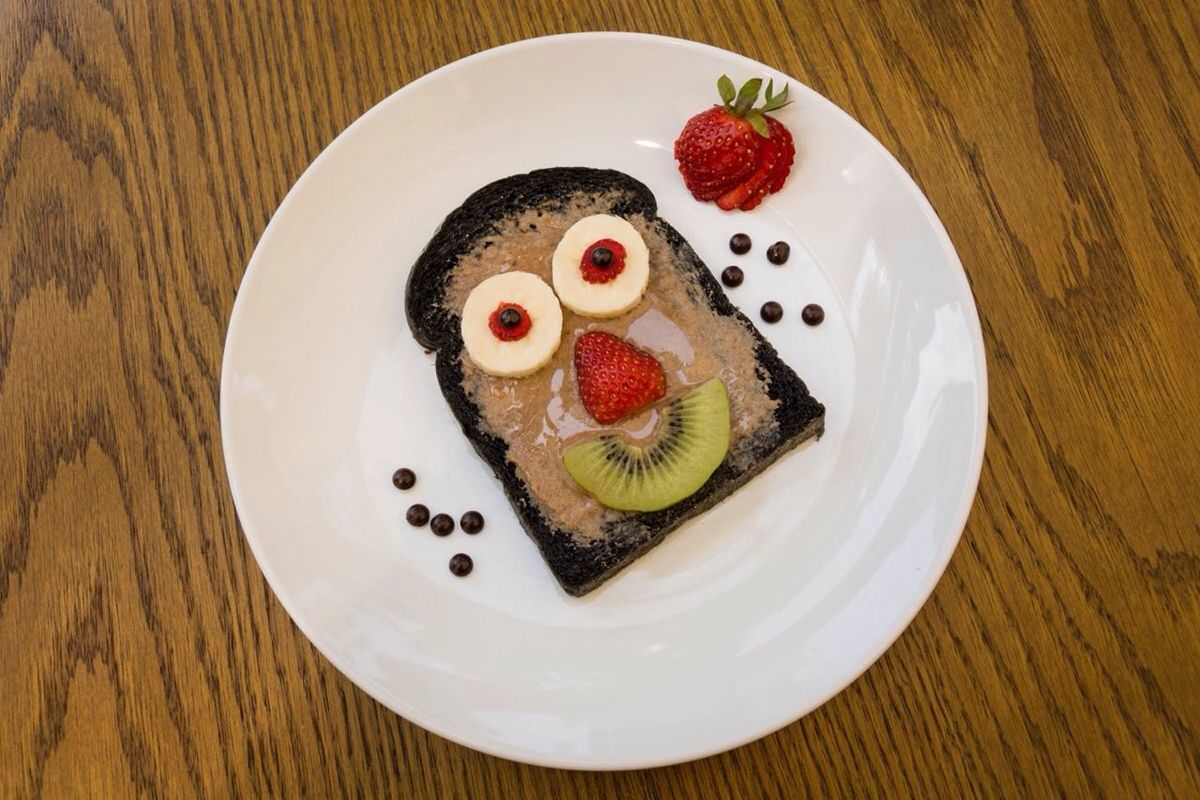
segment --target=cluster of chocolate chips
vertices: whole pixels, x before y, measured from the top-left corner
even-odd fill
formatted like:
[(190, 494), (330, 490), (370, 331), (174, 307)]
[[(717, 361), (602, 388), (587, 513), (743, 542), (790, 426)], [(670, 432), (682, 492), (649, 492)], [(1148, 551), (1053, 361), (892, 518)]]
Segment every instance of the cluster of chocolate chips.
[[(790, 255), (790, 247), (786, 242), (778, 241), (767, 248), (766, 255), (768, 261), (778, 267), (786, 263)], [(766, 322), (772, 324), (779, 322), (783, 315), (783, 308), (780, 303), (772, 300), (764, 303), (760, 309), (760, 317)], [(740, 267), (732, 265), (725, 268), (721, 274), (721, 281), (726, 287), (735, 288), (742, 284), (745, 277), (744, 272)], [(814, 304), (808, 304), (801, 311), (801, 320), (810, 326), (820, 325), (824, 318), (824, 312), (821, 306)], [(752, 246), (751, 238), (746, 233), (736, 233), (730, 238), (729, 247), (735, 255), (743, 255), (749, 252)]]
[[(423, 527), (427, 524), (435, 535), (442, 537), (447, 536), (455, 530), (455, 523), (453, 517), (445, 513), (438, 513), (431, 516), (429, 508), (422, 503), (414, 503), (406, 510), (405, 519), (413, 527)], [(484, 529), (484, 517), (478, 511), (470, 510), (462, 514), (458, 524), (464, 532), (472, 535), (477, 534)], [(461, 577), (468, 575), (473, 570), (473, 561), (470, 556), (464, 553), (457, 553), (450, 559), (449, 568), (454, 575)], [(416, 484), (415, 472), (407, 468), (400, 468), (394, 472), (392, 480), (396, 488), (407, 491)]]

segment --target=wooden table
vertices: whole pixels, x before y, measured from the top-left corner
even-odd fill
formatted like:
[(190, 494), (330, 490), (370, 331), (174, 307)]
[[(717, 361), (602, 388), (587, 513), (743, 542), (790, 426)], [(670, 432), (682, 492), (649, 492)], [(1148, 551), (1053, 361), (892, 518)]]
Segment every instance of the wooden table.
[[(1200, 794), (1200, 72), (1200, 8), (1185, 2), (876, 2), (752, 3), (733, 2), (515, 3), (487, 0), (474, 15), (437, 4), (111, 1), (11, 1), (0, 5), (0, 441), (0, 796), (369, 796), (436, 797), (1181, 796)], [(586, 29), (642, 30), (711, 42), (774, 65), (811, 85), (858, 117), (912, 172), (942, 216), (970, 276), (984, 322), (992, 386), (988, 450), (977, 504), (951, 567), (910, 629), (858, 682), (810, 716), (748, 747), (699, 762), (646, 772), (593, 774), (538, 769), (487, 757), (428, 734), (368, 698), (317, 654), (274, 599), (240, 532), (224, 474), (217, 405), (223, 338), (235, 292), (257, 238), (293, 181), (336, 133), (392, 90), (460, 56), (525, 37)]]

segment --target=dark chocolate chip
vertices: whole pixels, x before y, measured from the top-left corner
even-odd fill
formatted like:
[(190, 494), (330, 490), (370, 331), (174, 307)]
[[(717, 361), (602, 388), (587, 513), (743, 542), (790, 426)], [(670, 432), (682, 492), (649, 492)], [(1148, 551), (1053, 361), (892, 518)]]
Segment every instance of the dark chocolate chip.
[(431, 531), (438, 536), (446, 536), (453, 532), (455, 525), (453, 518), (449, 515), (444, 513), (440, 513), (433, 516), (430, 522)]
[(821, 324), (825, 316), (825, 312), (821, 306), (817, 304), (808, 304), (802, 309), (801, 318), (807, 325), (814, 326)]
[(786, 242), (779, 241), (770, 246), (766, 253), (768, 261), (776, 265), (782, 265), (788, 260), (790, 253), (790, 247)]
[(763, 320), (768, 323), (776, 323), (782, 318), (783, 314), (782, 306), (778, 302), (772, 301), (768, 301), (761, 306), (760, 315)]
[(747, 253), (751, 247), (751, 239), (746, 233), (735, 233), (730, 240), (729, 245), (732, 252), (739, 255)]
[(409, 490), (415, 483), (416, 477), (414, 472), (410, 469), (406, 468), (399, 468), (393, 474), (392, 478), (394, 486), (401, 490)]
[(473, 561), (470, 556), (464, 553), (458, 553), (451, 557), (449, 564), (449, 569), (455, 576), (464, 577), (470, 573), (473, 569)]
[(736, 266), (728, 266), (721, 272), (721, 279), (724, 285), (731, 288), (741, 285), (744, 279), (744, 274), (742, 269)]
[(471, 534), (478, 534), (483, 528), (485, 523), (484, 518), (479, 512), (472, 510), (464, 513), (460, 519), (460, 526), (464, 533)]
[(406, 519), (408, 523), (416, 527), (423, 527), (429, 520), (429, 509), (423, 504), (417, 503), (409, 507), (406, 513)]
[(517, 309), (510, 306), (502, 309), (498, 316), (498, 320), (501, 326), (505, 328), (513, 328), (517, 326), (521, 323), (522, 315)]

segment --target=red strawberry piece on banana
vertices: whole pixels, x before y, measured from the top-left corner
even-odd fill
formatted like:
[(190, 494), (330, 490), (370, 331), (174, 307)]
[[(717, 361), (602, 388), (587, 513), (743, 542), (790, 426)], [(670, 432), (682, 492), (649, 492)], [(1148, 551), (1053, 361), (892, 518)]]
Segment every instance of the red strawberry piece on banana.
[(619, 337), (605, 332), (590, 331), (581, 335), (575, 342), (574, 355), (577, 386), (580, 398), (587, 411), (601, 424), (610, 424), (662, 398), (666, 391), (666, 381), (662, 367), (652, 355), (631, 345)]

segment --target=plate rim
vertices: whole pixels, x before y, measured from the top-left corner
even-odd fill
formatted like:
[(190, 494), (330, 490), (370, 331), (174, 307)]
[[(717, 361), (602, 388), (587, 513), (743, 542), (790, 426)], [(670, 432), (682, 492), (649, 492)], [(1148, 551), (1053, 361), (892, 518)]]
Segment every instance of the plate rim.
[[(868, 671), (911, 625), (944, 575), (962, 537), (977, 496), (986, 447), (989, 399), (987, 358), (980, 315), (969, 278), (940, 217), (912, 175), (874, 134), (834, 101), (793, 76), (747, 56), (706, 43), (649, 33), (616, 31), (584, 31), (526, 38), (473, 53), (429, 71), (377, 101), (336, 135), (306, 167), (281, 200), (258, 239), (236, 290), (223, 345), (219, 399), (220, 432), (227, 479), (236, 514), (235, 520), (273, 594), (300, 632), (345, 678), (381, 705), (414, 725), (464, 747), (499, 758), (549, 768), (601, 771), (647, 769), (689, 762), (737, 749), (788, 727), (829, 702)], [(903, 188), (912, 197), (953, 267), (954, 276), (969, 301), (969, 320), (972, 324), (971, 349), (977, 368), (975, 400), (979, 412), (971, 443), (970, 468), (955, 518), (954, 532), (945, 541), (916, 593), (910, 609), (879, 639), (879, 643), (846, 678), (812, 704), (777, 724), (770, 722), (750, 734), (682, 754), (631, 761), (579, 760), (579, 755), (557, 758), (550, 754), (528, 752), (518, 746), (505, 750), (464, 736), (389, 698), (372, 680), (349, 668), (337, 653), (311, 631), (263, 557), (263, 544), (243, 515), (232, 437), (226, 427), (232, 402), (230, 398), (231, 348), (245, 314), (244, 291), (256, 278), (265, 244), (277, 235), (278, 222), (300, 194), (303, 187), (341, 141), (419, 85), (469, 65), (515, 51), (546, 46), (568, 40), (647, 41), (669, 46), (691, 48), (741, 60), (757, 69), (775, 72), (809, 90), (813, 98), (862, 132), (900, 175)]]

